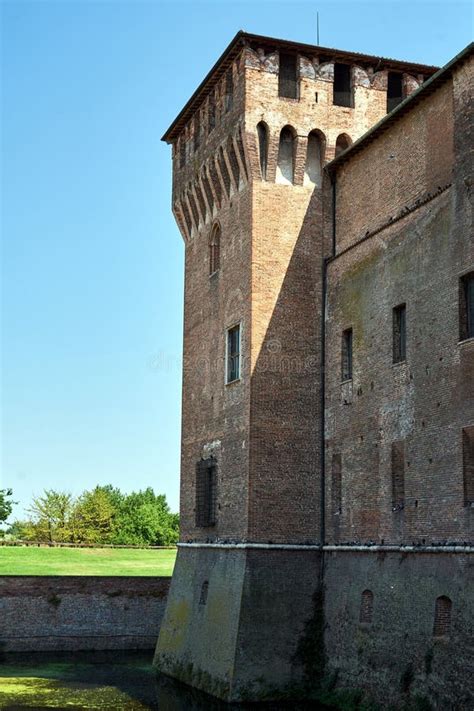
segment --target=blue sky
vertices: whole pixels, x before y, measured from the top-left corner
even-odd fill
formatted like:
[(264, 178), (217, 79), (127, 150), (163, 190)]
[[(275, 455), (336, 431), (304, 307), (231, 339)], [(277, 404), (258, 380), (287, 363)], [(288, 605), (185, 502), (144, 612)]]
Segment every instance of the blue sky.
[(112, 483), (126, 490), (148, 486), (167, 495), (173, 510), (178, 508), (183, 265), (183, 243), (170, 213), (170, 150), (159, 138), (238, 29), (311, 43), (316, 41), (316, 10), (320, 16), (321, 45), (438, 65), (445, 63), (471, 40), (473, 23), (471, 2), (441, 1), (382, 2), (276, 2), (260, 0), (241, 2), (92, 1), (28, 2), (2, 2), (2, 391), (2, 486), (13, 486), (19, 517), (32, 496), (46, 487), (78, 492), (99, 483)]

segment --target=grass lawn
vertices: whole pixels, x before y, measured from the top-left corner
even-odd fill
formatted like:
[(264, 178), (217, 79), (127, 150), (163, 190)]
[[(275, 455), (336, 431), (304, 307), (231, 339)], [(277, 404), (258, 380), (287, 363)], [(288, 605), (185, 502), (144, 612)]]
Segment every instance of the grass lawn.
[(173, 549), (154, 550), (136, 549), (87, 549), (59, 548), (19, 547), (1, 546), (0, 551), (0, 575), (90, 575), (119, 576), (172, 576), (177, 551)]

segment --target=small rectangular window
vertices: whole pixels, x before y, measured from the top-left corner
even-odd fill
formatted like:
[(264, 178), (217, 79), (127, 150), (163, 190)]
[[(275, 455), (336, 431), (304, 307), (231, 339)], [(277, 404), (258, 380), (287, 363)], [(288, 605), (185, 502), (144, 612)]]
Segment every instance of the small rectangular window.
[(217, 472), (216, 461), (213, 457), (199, 460), (196, 465), (196, 526), (204, 528), (214, 526), (216, 522), (216, 508)]
[(333, 102), (334, 105), (349, 107), (353, 107), (353, 97), (351, 73), (351, 67), (345, 64), (335, 63), (334, 68)]
[(404, 486), (405, 464), (405, 448), (403, 439), (401, 440), (392, 442), (391, 451), (392, 486), (392, 511), (398, 511), (404, 508), (404, 501), (405, 497)]
[(466, 506), (474, 506), (474, 426), (463, 428), (462, 435), (463, 463), (464, 504)]
[(459, 305), (460, 327), (460, 340), (465, 340), (469, 338), (474, 338), (474, 272), (465, 275), (460, 279), (459, 292)]
[(398, 363), (406, 360), (406, 304), (401, 304), (393, 309), (393, 363)]
[(343, 381), (352, 379), (352, 371), (353, 349), (353, 332), (351, 328), (344, 331), (342, 335), (342, 369), (341, 376)]
[(227, 330), (227, 384), (240, 379), (240, 324)]
[(279, 97), (298, 99), (297, 55), (295, 55), (280, 53), (279, 58)]
[(342, 484), (341, 480), (342, 468), (341, 454), (333, 454), (332, 461), (332, 506), (334, 514), (340, 514), (342, 510)]
[(403, 99), (403, 91), (402, 74), (397, 72), (388, 72), (387, 85), (387, 112), (392, 111)]

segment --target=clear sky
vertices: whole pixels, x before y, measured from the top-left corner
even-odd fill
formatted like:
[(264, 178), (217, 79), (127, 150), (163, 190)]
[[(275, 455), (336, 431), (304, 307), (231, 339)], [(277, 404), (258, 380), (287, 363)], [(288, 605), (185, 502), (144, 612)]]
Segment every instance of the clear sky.
[(346, 2), (339, 1), (275, 2), (269, 0), (202, 2), (60, 0), (56, 2), (3, 1), (2, 9), (2, 170), (2, 486), (11, 486), (19, 503), (17, 517), (33, 495), (46, 487), (75, 492), (109, 482), (126, 490), (150, 485), (167, 495), (173, 510), (178, 508), (183, 267), (183, 243), (170, 213), (170, 148), (159, 141), (162, 134), (238, 29), (309, 43), (316, 43), (316, 10), (319, 14), (321, 45), (442, 66), (472, 39), (472, 3), (453, 0)]

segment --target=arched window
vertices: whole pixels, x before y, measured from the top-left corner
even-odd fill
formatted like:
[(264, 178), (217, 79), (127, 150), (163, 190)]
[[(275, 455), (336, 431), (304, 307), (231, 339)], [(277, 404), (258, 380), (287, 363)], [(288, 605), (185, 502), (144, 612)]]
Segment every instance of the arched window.
[(209, 274), (211, 275), (218, 271), (220, 267), (220, 228), (218, 224), (215, 224), (211, 232), (209, 243)]
[(266, 124), (262, 121), (257, 126), (258, 143), (261, 174), (262, 179), (266, 181), (267, 175), (268, 147), (268, 128)]
[(306, 161), (304, 183), (307, 184), (312, 183), (317, 187), (321, 187), (322, 183), (322, 168), (324, 157), (325, 142), (323, 134), (315, 130), (310, 133), (308, 137)]
[(341, 154), (341, 153), (352, 145), (352, 141), (350, 137), (346, 134), (340, 134), (337, 138), (336, 142), (335, 153), (335, 157)]
[(372, 591), (368, 590), (364, 590), (361, 597), (360, 616), (359, 621), (362, 623), (371, 623), (373, 614), (373, 601), (374, 597)]
[(445, 596), (441, 596), (436, 599), (435, 608), (435, 614), (433, 630), (433, 637), (443, 637), (448, 636), (451, 622), (451, 615), (452, 603), (449, 597)]
[(282, 130), (280, 134), (278, 157), (277, 167), (276, 182), (283, 184), (292, 184), (294, 177), (294, 147), (295, 142), (294, 138), (294, 129), (286, 125)]

